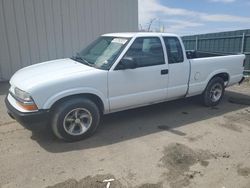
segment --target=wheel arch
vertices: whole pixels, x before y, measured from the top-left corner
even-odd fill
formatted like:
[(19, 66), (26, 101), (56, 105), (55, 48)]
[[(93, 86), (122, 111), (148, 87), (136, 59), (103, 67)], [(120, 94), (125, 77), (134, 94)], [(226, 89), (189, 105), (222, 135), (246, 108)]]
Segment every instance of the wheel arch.
[(98, 107), (101, 113), (102, 112), (103, 114), (104, 110), (104, 105), (101, 99), (101, 98), (94, 94), (88, 93), (82, 93), (84, 94), (79, 94), (71, 95), (61, 98), (51, 105), (50, 109), (54, 109), (57, 105), (65, 101), (69, 100), (73, 98), (85, 98), (89, 99), (95, 103)]
[(223, 79), (225, 83), (226, 82), (229, 82), (230, 77), (229, 74), (230, 73), (224, 72), (220, 73), (219, 73), (213, 76), (209, 81), (216, 77), (219, 77)]
[(67, 91), (60, 93), (49, 98), (46, 102), (43, 107), (45, 109), (52, 109), (57, 105), (63, 102), (64, 101), (69, 100), (72, 98), (77, 98), (75, 97), (81, 98), (81, 97), (90, 99), (92, 101), (97, 105), (100, 110), (101, 113), (105, 113), (109, 108), (108, 102), (106, 101), (104, 96), (100, 94), (101, 93), (87, 91), (83, 92), (84, 91), (79, 92), (76, 91), (74, 92)]
[(211, 73), (207, 80), (206, 85), (205, 89), (204, 87), (205, 90), (208, 84), (213, 78), (218, 77), (222, 78), (226, 84), (225, 87), (226, 87), (230, 80), (230, 75), (228, 71), (226, 70), (218, 70), (218, 71)]

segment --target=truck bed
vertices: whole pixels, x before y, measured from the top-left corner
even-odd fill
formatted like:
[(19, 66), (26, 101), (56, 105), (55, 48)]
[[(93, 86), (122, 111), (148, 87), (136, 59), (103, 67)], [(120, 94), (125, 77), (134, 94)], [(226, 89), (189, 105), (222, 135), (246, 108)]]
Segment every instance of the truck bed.
[(234, 55), (238, 55), (236, 54), (230, 54), (226, 53), (228, 54), (224, 53), (225, 54), (221, 53), (206, 52), (202, 51), (188, 50), (187, 49), (186, 54), (188, 59), (194, 59), (201, 58), (212, 57), (223, 56)]
[(208, 82), (212, 77), (212, 76), (217, 74), (220, 73), (226, 73), (229, 77), (228, 81), (225, 86), (229, 86), (239, 82), (242, 78), (243, 70), (244, 70), (243, 63), (245, 56), (246, 55), (240, 54), (236, 55), (216, 56), (207, 56), (205, 57), (206, 54), (198, 54), (201, 56), (191, 59), (189, 59), (191, 67), (190, 76), (189, 91), (189, 95), (196, 95), (201, 93), (199, 92), (204, 91), (204, 90)]

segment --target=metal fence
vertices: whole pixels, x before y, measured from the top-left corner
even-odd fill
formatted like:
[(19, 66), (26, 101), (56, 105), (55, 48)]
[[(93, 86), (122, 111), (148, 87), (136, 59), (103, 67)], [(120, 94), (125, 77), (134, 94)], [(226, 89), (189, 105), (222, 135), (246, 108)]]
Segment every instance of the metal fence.
[(242, 30), (226, 32), (214, 33), (197, 35), (187, 36), (182, 37), (185, 46), (187, 50), (194, 50), (202, 52), (205, 52), (217, 54), (234, 54), (243, 53), (247, 56), (246, 57), (245, 73), (250, 73), (250, 29), (246, 30)]

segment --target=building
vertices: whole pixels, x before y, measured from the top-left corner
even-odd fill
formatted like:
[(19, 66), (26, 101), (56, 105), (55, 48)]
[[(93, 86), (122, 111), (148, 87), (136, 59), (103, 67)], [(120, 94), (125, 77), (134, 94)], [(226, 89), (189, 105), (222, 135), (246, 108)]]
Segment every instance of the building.
[(113, 32), (137, 31), (138, 27), (138, 4), (137, 0), (0, 0), (0, 81), (7, 80), (20, 68), (33, 64), (49, 60), (59, 58), (70, 57), (85, 46), (97, 36), (104, 33)]

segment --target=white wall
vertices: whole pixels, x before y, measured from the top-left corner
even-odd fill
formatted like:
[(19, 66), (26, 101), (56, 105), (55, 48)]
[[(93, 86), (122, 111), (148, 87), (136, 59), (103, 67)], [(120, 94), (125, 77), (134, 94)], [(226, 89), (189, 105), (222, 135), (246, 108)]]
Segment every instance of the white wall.
[(137, 31), (138, 27), (138, 4), (137, 0), (0, 0), (0, 80), (6, 80), (10, 78), (14, 72), (23, 67), (40, 62), (58, 58), (69, 57), (85, 46), (97, 36), (104, 33), (113, 32)]

